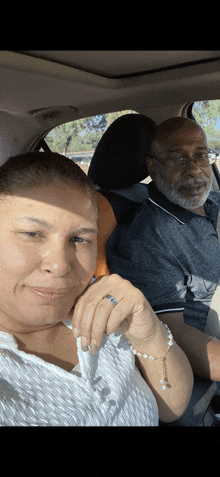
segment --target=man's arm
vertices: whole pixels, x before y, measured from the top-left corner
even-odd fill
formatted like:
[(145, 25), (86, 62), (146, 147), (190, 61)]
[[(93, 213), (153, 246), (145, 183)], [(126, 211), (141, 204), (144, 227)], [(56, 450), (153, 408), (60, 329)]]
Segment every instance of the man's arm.
[(196, 375), (215, 381), (220, 381), (220, 342), (219, 340), (208, 335), (195, 328), (184, 323), (183, 312), (177, 312), (175, 313), (168, 313), (157, 315), (161, 320), (168, 325), (173, 335), (175, 340), (185, 353), (188, 358), (194, 373)]
[[(140, 214), (130, 227), (118, 226), (108, 242), (108, 255), (110, 266), (113, 272), (118, 274), (130, 281), (135, 287), (139, 288), (148, 300), (155, 312), (161, 320), (167, 323), (172, 332), (177, 343), (187, 356), (195, 374), (202, 377), (213, 380), (220, 381), (220, 341), (185, 323), (182, 309), (187, 309), (186, 297), (187, 289), (186, 280), (187, 276), (176, 257), (174, 251), (170, 249), (163, 235), (155, 231), (155, 240), (152, 239), (152, 233), (148, 227), (148, 223)], [(148, 240), (148, 233), (152, 240)], [(198, 322), (198, 326), (202, 324)]]

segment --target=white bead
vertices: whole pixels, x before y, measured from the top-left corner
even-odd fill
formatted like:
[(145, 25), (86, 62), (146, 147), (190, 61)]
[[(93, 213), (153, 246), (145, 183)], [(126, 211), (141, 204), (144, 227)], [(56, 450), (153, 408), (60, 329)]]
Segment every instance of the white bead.
[[(164, 324), (161, 320), (161, 322), (166, 329), (167, 331), (169, 341), (168, 342), (168, 348), (166, 353), (163, 357), (159, 358), (156, 358), (152, 356), (148, 356), (147, 354), (143, 354), (132, 348), (134, 347), (131, 346), (131, 350), (133, 354), (143, 358), (146, 359), (153, 361), (156, 359), (161, 359), (162, 361), (164, 360), (166, 355), (169, 350), (170, 347), (174, 344), (173, 341), (173, 336), (167, 324)], [(160, 381), (160, 383), (162, 386), (162, 390), (166, 391), (167, 387), (165, 383), (165, 379), (163, 377)]]

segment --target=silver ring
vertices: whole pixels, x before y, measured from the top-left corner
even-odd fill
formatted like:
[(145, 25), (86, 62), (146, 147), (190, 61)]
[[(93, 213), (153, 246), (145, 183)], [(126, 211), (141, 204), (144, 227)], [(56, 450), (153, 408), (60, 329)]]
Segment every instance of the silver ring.
[(105, 295), (107, 296), (103, 297), (103, 299), (106, 298), (110, 301), (113, 306), (113, 307), (117, 305), (117, 302), (115, 298), (111, 295)]

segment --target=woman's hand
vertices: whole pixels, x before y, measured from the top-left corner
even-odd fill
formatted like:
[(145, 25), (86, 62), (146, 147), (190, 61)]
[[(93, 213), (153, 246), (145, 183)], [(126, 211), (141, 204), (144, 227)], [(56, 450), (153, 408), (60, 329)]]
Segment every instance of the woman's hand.
[[(158, 319), (143, 294), (128, 281), (115, 274), (112, 275), (100, 277), (88, 287), (78, 299), (74, 311), (72, 321), (74, 338), (81, 336), (81, 347), (85, 352), (90, 344), (91, 352), (96, 353), (102, 342), (104, 333), (110, 334), (116, 331), (122, 332), (127, 338), (135, 349), (152, 356), (162, 357), (166, 354), (166, 371), (169, 383), (165, 392), (162, 390), (161, 379), (164, 362), (159, 359), (153, 361), (139, 357), (139, 362), (143, 378), (150, 386), (156, 397), (161, 421), (172, 422), (182, 415), (189, 401), (193, 384), (193, 377), (191, 368), (185, 355), (175, 342), (171, 349), (166, 353), (168, 343), (167, 332), (165, 328)], [(105, 296), (110, 294), (118, 303), (114, 306)]]
[[(158, 320), (152, 309), (141, 291), (136, 288), (128, 281), (115, 274), (111, 274), (113, 275), (100, 277), (87, 288), (77, 301), (74, 310), (72, 322), (74, 338), (81, 336), (81, 345), (83, 350), (87, 350), (89, 345), (92, 352), (96, 353), (102, 342), (104, 333), (110, 334), (116, 331), (122, 332), (133, 345), (138, 348), (145, 340), (147, 341), (156, 332)], [(117, 303), (114, 306), (106, 297), (107, 294), (113, 296)]]

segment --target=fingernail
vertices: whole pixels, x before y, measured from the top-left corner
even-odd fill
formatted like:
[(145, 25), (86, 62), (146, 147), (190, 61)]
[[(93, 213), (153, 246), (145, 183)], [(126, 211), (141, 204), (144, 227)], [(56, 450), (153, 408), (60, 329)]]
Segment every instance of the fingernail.
[(81, 337), (81, 347), (84, 352), (88, 351), (88, 339), (85, 337)]
[(90, 346), (90, 350), (92, 353), (93, 354), (97, 354), (98, 350), (97, 342), (94, 340), (92, 340)]

